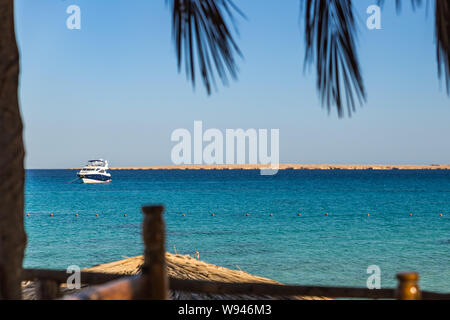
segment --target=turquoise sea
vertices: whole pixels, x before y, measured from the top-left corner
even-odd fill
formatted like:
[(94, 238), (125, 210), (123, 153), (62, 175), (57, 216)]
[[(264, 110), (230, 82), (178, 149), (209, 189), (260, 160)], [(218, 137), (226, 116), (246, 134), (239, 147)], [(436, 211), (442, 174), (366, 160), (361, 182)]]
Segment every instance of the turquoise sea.
[(368, 265), (378, 265), (381, 269), (381, 287), (395, 287), (395, 273), (402, 271), (418, 271), (421, 277), (420, 284), (424, 290), (450, 292), (450, 171), (350, 171), (292, 170), (280, 171), (276, 176), (261, 176), (258, 171), (236, 170), (186, 170), (111, 171), (113, 180), (110, 184), (88, 185), (69, 183), (77, 177), (75, 170), (26, 170), (26, 181), (26, 228), (28, 239), (25, 267), (66, 269), (70, 264), (86, 267), (140, 254), (143, 250), (141, 235), (141, 205), (156, 203), (166, 205), (167, 250), (192, 255), (198, 250), (201, 260), (233, 269), (238, 269), (286, 283), (319, 285), (366, 286)]

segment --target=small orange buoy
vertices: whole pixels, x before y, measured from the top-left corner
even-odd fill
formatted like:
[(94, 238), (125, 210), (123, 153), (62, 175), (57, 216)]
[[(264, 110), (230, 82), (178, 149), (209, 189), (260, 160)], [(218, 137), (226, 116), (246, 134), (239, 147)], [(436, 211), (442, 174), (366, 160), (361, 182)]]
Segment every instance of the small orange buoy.
[(301, 215), (301, 213), (298, 213), (299, 218)]
[(246, 214), (247, 218), (249, 215), (247, 212)]
[(213, 213), (210, 215), (214, 217), (216, 215)]
[(411, 213), (408, 215), (411, 217), (414, 215)]
[(367, 217), (370, 217), (370, 215), (371, 214), (367, 213)]
[(127, 214), (124, 214), (124, 217), (127, 217)]
[(78, 215), (80, 214), (75, 214), (76, 217), (80, 216)]
[(183, 213), (182, 215), (183, 217), (187, 215)]
[(94, 215), (97, 217), (100, 215), (98, 214)]
[(270, 217), (273, 217), (273, 215), (274, 214), (270, 213)]
[(50, 217), (53, 217), (53, 213), (52, 214), (51, 212)]
[(325, 212), (325, 216), (328, 216), (330, 214), (326, 213)]
[(27, 214), (27, 217), (31, 216), (29, 215), (31, 214)]
[(443, 214), (440, 214), (440, 217), (443, 217)]

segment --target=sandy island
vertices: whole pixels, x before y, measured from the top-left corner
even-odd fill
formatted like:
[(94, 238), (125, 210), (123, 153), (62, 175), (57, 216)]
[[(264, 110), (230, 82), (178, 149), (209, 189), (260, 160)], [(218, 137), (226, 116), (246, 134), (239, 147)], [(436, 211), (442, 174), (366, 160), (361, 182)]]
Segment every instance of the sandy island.
[[(344, 165), (322, 164), (279, 164), (279, 170), (450, 170), (450, 165), (433, 164), (429, 165)], [(139, 166), (117, 167), (111, 167), (110, 170), (257, 170), (269, 168), (269, 165), (253, 164), (235, 164), (231, 165), (227, 164), (225, 165), (179, 165), (157, 166)], [(78, 168), (70, 168), (73, 169), (80, 169)]]
[[(240, 270), (233, 270), (211, 264), (195, 259), (188, 255), (166, 253), (167, 270), (170, 277), (181, 279), (205, 280), (235, 283), (237, 282), (282, 284), (273, 280), (253, 275)], [(143, 263), (143, 256), (138, 256), (99, 265), (84, 269), (83, 271), (110, 273), (117, 273), (127, 275), (134, 275), (140, 273), (140, 268)], [(206, 294), (198, 294), (182, 292), (171, 292), (170, 298), (177, 300), (220, 300), (224, 299), (228, 300), (233, 299), (245, 300), (260, 299), (272, 299), (271, 297), (239, 296), (218, 295)], [(23, 283), (23, 298), (27, 300), (31, 300), (36, 298), (35, 289), (35, 283), (31, 282)], [(283, 297), (278, 299), (322, 300), (327, 299), (323, 297), (313, 297), (297, 296), (295, 297)], [(76, 290), (69, 290), (62, 284), (61, 289), (62, 294), (68, 294), (76, 292)]]

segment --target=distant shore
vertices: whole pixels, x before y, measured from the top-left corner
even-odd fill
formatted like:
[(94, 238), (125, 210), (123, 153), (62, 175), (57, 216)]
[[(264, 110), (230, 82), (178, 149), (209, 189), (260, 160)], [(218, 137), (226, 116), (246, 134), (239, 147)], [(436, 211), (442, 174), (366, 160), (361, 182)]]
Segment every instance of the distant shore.
[[(433, 164), (431, 165), (344, 165), (322, 164), (279, 164), (279, 170), (450, 170), (450, 165)], [(252, 164), (226, 164), (224, 165), (178, 165), (156, 166), (138, 166), (116, 167), (111, 167), (110, 170), (257, 170), (270, 168), (268, 165)], [(73, 170), (80, 168), (71, 168)]]

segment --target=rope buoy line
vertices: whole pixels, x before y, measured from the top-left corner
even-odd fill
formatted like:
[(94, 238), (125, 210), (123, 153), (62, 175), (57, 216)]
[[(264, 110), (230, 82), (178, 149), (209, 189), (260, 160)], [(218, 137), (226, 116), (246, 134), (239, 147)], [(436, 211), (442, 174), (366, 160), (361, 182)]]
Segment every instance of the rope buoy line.
[[(54, 217), (54, 214), (53, 213), (49, 213), (51, 214), (48, 216), (53, 217)], [(32, 216), (28, 213), (25, 215), (28, 217)], [(77, 213), (76, 212), (75, 217), (79, 217), (79, 214)], [(95, 214), (96, 217), (99, 217), (99, 214)], [(122, 215), (125, 217), (127, 217), (127, 214)]]
[[(54, 213), (50, 213), (49, 215), (50, 217), (54, 217)], [(413, 213), (409, 213), (409, 217), (413, 217), (414, 216)], [(247, 217), (251, 216), (250, 215), (248, 212), (244, 215)], [(365, 215), (368, 217), (372, 216), (371, 215), (369, 212)], [(26, 217), (30, 217), (31, 216), (29, 212), (28, 214), (27, 212)], [(216, 216), (215, 213), (211, 213), (211, 216), (214, 217)], [(269, 214), (270, 217), (274, 217), (274, 214), (272, 213)], [(302, 213), (298, 213), (297, 216), (300, 217), (302, 216)], [(440, 213), (442, 214), (439, 214), (439, 217), (444, 217), (444, 214)], [(75, 215), (75, 217), (79, 217), (80, 216), (77, 212)], [(95, 217), (99, 217), (99, 213), (95, 214)], [(329, 217), (329, 213), (325, 213), (324, 215)], [(186, 215), (186, 213), (182, 213), (182, 216), (185, 217)], [(124, 217), (127, 217), (127, 214), (123, 214)]]

